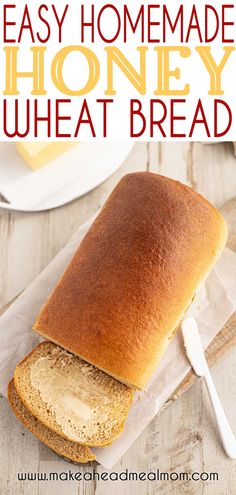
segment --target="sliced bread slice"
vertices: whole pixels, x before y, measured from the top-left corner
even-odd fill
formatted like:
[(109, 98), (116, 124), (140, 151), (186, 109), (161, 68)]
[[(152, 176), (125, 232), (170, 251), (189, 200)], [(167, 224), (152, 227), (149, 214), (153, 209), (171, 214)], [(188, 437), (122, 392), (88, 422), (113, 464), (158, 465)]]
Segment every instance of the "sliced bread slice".
[(42, 342), (15, 368), (14, 381), (18, 393), (22, 401), (34, 416), (53, 431), (71, 441), (90, 446), (105, 446), (113, 442), (116, 437), (121, 433), (132, 401), (132, 392), (130, 388), (60, 347), (50, 342)]
[(48, 428), (33, 416), (25, 406), (19, 397), (16, 390), (13, 378), (8, 385), (8, 398), (12, 409), (15, 415), (28, 430), (37, 438), (53, 450), (58, 455), (68, 460), (78, 463), (86, 463), (95, 460), (95, 456), (91, 451), (89, 447), (80, 445), (76, 442), (72, 442), (59, 435)]

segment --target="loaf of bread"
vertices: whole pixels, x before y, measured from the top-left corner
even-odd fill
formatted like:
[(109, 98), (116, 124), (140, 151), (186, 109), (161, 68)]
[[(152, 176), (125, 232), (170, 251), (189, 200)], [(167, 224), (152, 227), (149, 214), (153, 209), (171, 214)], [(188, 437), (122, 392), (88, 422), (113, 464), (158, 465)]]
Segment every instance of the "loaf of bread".
[(159, 175), (150, 173), (134, 173), (124, 177), (114, 190), (84, 239), (54, 291), (44, 306), (35, 323), (34, 329), (46, 338), (66, 349), (129, 386), (140, 389), (144, 388), (157, 366), (180, 321), (191, 302), (197, 289), (206, 277), (216, 261), (226, 242), (227, 230), (224, 220), (218, 211), (204, 198), (181, 183)]
[(19, 420), (33, 435), (50, 448), (58, 455), (68, 460), (78, 463), (86, 463), (95, 460), (95, 456), (91, 451), (89, 447), (80, 445), (79, 443), (70, 441), (59, 435), (48, 428), (31, 414), (21, 400), (16, 390), (13, 378), (8, 385), (8, 396), (9, 402), (14, 413)]
[(128, 387), (70, 353), (50, 342), (43, 342), (36, 347), (22, 362), (17, 365), (14, 375), (14, 383), (19, 397), (31, 414), (47, 427), (58, 435), (74, 443), (77, 442), (81, 445), (101, 447), (109, 444), (115, 440), (122, 430), (132, 401), (132, 391)]

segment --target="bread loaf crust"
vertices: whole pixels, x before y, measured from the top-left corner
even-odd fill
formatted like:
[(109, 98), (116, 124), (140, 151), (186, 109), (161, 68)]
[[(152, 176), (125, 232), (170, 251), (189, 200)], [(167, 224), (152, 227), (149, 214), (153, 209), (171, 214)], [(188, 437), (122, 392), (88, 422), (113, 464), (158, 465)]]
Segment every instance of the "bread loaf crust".
[(77, 355), (121, 381), (136, 388), (143, 389), (152, 375), (170, 340), (181, 318), (189, 305), (199, 285), (205, 278), (214, 264), (225, 244), (227, 236), (227, 227), (220, 213), (204, 198), (183, 184), (159, 175), (145, 172), (126, 175), (114, 190), (84, 239), (54, 291), (44, 306), (35, 323), (34, 329), (45, 337)]

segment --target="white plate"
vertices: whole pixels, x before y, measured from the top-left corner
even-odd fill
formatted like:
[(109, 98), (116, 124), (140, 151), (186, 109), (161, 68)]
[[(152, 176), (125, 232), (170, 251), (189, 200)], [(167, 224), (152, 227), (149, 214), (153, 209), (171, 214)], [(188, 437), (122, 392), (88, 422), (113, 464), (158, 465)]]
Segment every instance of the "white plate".
[(17, 151), (14, 143), (0, 143), (0, 193), (9, 203), (0, 202), (0, 208), (23, 211), (42, 211), (58, 207), (86, 194), (107, 179), (122, 163), (125, 160), (132, 148), (133, 144), (129, 142), (95, 143), (80, 143), (44, 167), (36, 171), (31, 171)]

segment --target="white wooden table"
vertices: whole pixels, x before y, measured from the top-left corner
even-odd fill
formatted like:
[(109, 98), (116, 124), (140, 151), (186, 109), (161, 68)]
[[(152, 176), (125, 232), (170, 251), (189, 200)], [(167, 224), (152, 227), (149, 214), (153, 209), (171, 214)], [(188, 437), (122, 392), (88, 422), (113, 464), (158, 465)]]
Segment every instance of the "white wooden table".
[[(11, 412), (6, 399), (0, 398), (0, 495), (81, 495), (160, 494), (165, 495), (181, 493), (196, 495), (236, 495), (236, 462), (227, 459), (219, 443), (214, 421), (205, 390), (200, 380), (195, 385), (152, 422), (115, 468), (119, 472), (127, 468), (131, 471), (150, 471), (158, 468), (162, 471), (219, 472), (218, 482), (134, 482), (65, 482), (61, 481), (43, 482), (17, 482), (17, 471), (38, 472), (89, 471), (94, 467), (99, 473), (104, 469), (94, 463), (92, 467), (73, 466), (56, 457), (51, 451), (39, 442), (18, 423)], [(160, 173), (178, 179), (191, 186), (204, 195), (217, 206), (221, 206), (226, 201), (236, 195), (236, 163), (231, 144), (205, 145), (194, 143), (171, 143), (159, 144), (137, 143), (129, 157), (117, 172), (105, 183), (84, 197), (68, 205), (53, 211), (35, 214), (11, 213), (0, 211), (0, 281), (0, 307), (4, 306), (30, 283), (68, 240), (75, 230), (101, 206), (120, 177), (128, 172), (139, 170), (147, 170)], [(214, 379), (231, 423), (236, 434), (236, 346), (222, 358), (212, 369)]]

